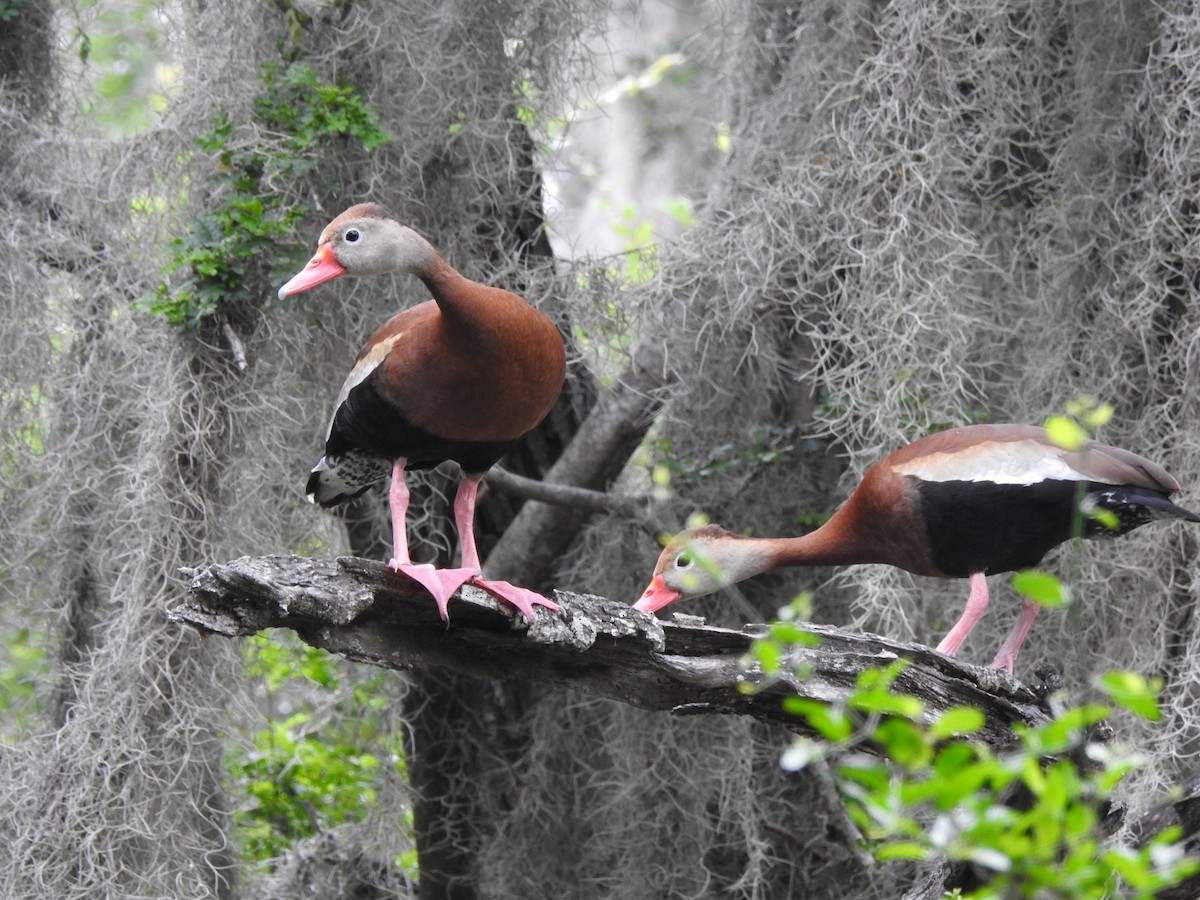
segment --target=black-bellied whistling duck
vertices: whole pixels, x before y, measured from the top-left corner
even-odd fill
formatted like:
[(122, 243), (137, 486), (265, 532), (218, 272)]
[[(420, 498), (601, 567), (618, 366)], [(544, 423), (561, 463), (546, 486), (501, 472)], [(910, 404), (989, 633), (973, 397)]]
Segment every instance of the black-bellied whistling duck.
[[(677, 600), (702, 595), (769, 570), (801, 565), (889, 564), (923, 576), (970, 578), (970, 593), (964, 613), (936, 649), (953, 657), (985, 610), (989, 601), (986, 575), (1037, 566), (1047, 552), (1080, 531), (1084, 537), (1120, 536), (1156, 518), (1177, 518), (1200, 523), (1200, 518), (1167, 499), (1180, 488), (1175, 479), (1156, 463), (1128, 451), (1092, 442), (1073, 452), (1055, 445), (1041, 427), (1021, 425), (976, 425), (952, 429), (917, 440), (873, 465), (847, 500), (816, 531), (793, 538), (747, 538), (711, 525), (679, 534), (666, 547), (636, 608), (651, 613)], [(1014, 626), (991, 665), (1012, 672), (1021, 646), (1040, 607), (1027, 598)], [(1108, 510), (1108, 525), (1090, 513)]]
[[(317, 251), (305, 268), (278, 290), (281, 299), (338, 277), (404, 272), (418, 276), (434, 298), (396, 314), (374, 333), (359, 354), (337, 397), (323, 455), (312, 470), (307, 485), (308, 498), (327, 508), (360, 495), (391, 472), (390, 501), (394, 554), (389, 566), (426, 586), (446, 620), (448, 598), (468, 580), (518, 608), (530, 620), (535, 605), (557, 610), (555, 604), (531, 590), (483, 579), (473, 529), (477, 490), (481, 479), (515, 441), (539, 425), (556, 401), (565, 378), (565, 349), (555, 324), (515, 293), (470, 281), (446, 262), (430, 243), (375, 203), (351, 206), (327, 225), (319, 237)], [(464, 473), (453, 505), (462, 558), (460, 569), (441, 569), (411, 562), (405, 526), (409, 497), (405, 482), (405, 469), (431, 468), (448, 459), (459, 463)]]

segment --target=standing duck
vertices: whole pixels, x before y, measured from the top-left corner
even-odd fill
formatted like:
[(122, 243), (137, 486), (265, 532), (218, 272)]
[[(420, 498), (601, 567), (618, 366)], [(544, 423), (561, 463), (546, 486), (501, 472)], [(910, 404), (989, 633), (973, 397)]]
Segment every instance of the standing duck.
[[(446, 262), (430, 243), (375, 203), (354, 205), (328, 223), (307, 266), (278, 290), (280, 299), (340, 277), (405, 272), (422, 279), (433, 298), (394, 315), (367, 340), (340, 390), (328, 430), (324, 455), (315, 465), (306, 484), (309, 499), (327, 508), (353, 499), (391, 473), (389, 497), (393, 535), (391, 567), (426, 586), (445, 620), (450, 595), (470, 581), (517, 608), (531, 621), (538, 605), (554, 610), (557, 606), (537, 593), (504, 582), (483, 579), (474, 533), (476, 495), (482, 477), (518, 439), (535, 428), (553, 407), (565, 378), (565, 350), (558, 330), (548, 318), (514, 293), (470, 281)], [(463, 473), (453, 506), (462, 559), (460, 568), (442, 569), (410, 561), (406, 527), (409, 494), (405, 481), (405, 470), (431, 468), (448, 459), (458, 462)]]
[[(636, 608), (651, 613), (681, 598), (699, 596), (772, 569), (803, 565), (889, 564), (919, 575), (971, 579), (966, 610), (936, 649), (953, 657), (990, 602), (986, 576), (1036, 566), (1048, 551), (1079, 533), (1088, 538), (1122, 535), (1158, 517), (1200, 522), (1200, 517), (1168, 500), (1180, 485), (1160, 465), (1126, 450), (1091, 442), (1075, 451), (1055, 445), (1041, 427), (1021, 425), (973, 425), (933, 434), (902, 448), (870, 467), (853, 493), (820, 528), (803, 536), (788, 538), (748, 538), (711, 525), (681, 533), (667, 545)], [(1040, 606), (1027, 598), (1016, 623), (991, 665), (1011, 672)]]

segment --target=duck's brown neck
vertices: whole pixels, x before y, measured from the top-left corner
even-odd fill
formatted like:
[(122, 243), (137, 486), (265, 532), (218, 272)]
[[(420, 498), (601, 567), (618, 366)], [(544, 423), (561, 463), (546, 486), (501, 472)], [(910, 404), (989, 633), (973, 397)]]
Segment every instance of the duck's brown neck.
[(413, 272), (426, 286), (435, 300), (441, 305), (455, 305), (473, 283), (463, 276), (441, 256), (434, 253), (421, 267)]
[(885, 562), (879, 551), (860, 531), (849, 527), (848, 515), (843, 507), (819, 528), (807, 534), (795, 537), (765, 539), (770, 543), (769, 551), (773, 568), (787, 566), (846, 565), (880, 562)]
[(834, 512), (827, 522), (813, 532), (793, 538), (770, 538), (770, 552), (774, 565), (856, 565), (864, 563), (892, 563), (885, 548), (878, 545), (874, 529), (870, 528), (871, 515), (869, 510), (859, 509), (859, 497), (852, 496)]
[(417, 275), (425, 284), (442, 313), (446, 327), (469, 336), (477, 350), (493, 336), (507, 338), (513, 328), (522, 329), (522, 323), (540, 315), (520, 297), (506, 290), (474, 282), (461, 274), (439, 256)]

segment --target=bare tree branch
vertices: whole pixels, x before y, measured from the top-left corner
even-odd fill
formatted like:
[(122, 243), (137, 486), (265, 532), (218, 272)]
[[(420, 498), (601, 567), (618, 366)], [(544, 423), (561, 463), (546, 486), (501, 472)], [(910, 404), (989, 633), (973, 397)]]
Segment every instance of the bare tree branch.
[(591, 512), (617, 513), (636, 520), (650, 521), (649, 508), (651, 504), (650, 499), (614, 494), (608, 492), (536, 480), (516, 474), (496, 465), (486, 474), (486, 482), (492, 486), (522, 499), (536, 500), (547, 504)]
[(922, 698), (931, 719), (953, 705), (972, 705), (986, 712), (987, 725), (979, 737), (997, 749), (1013, 744), (1012, 724), (1036, 725), (1049, 719), (1039, 695), (1002, 673), (953, 660), (926, 647), (817, 625), (804, 626), (821, 641), (817, 647), (796, 649), (790, 667), (807, 673), (804, 677), (768, 677), (746, 657), (762, 626), (733, 630), (706, 626), (687, 616), (680, 622), (660, 621), (625, 604), (590, 595), (556, 592), (560, 613), (539, 612), (534, 624), (515, 617), (483, 591), (467, 586), (450, 601), (450, 625), (443, 624), (425, 591), (377, 562), (354, 558), (330, 560), (269, 556), (204, 567), (193, 573), (190, 596), (170, 616), (208, 633), (242, 637), (269, 627), (290, 627), (306, 642), (355, 660), (389, 668), (439, 667), (484, 678), (519, 678), (574, 687), (585, 692), (643, 708), (676, 712), (747, 715), (804, 732), (805, 723), (783, 712), (782, 697), (795, 695), (836, 703), (852, 694), (859, 673), (903, 656), (912, 662), (896, 681), (896, 689)]

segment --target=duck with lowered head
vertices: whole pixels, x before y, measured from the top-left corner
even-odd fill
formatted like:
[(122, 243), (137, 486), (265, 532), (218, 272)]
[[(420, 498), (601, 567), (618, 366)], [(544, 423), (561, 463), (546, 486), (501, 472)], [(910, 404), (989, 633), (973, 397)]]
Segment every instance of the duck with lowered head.
[[(967, 608), (936, 649), (953, 657), (990, 602), (986, 576), (1036, 566), (1050, 550), (1080, 532), (1087, 539), (1123, 535), (1157, 518), (1176, 518), (1200, 523), (1200, 517), (1168, 499), (1180, 487), (1160, 465), (1131, 452), (1091, 441), (1074, 451), (1059, 447), (1040, 426), (1010, 425), (970, 425), (926, 436), (898, 450), (872, 466), (852, 494), (819, 529), (798, 537), (750, 538), (711, 525), (684, 532), (672, 539), (659, 557), (650, 582), (634, 608), (652, 613), (678, 600), (703, 595), (767, 571), (790, 566), (883, 563), (925, 576), (970, 579)], [(1016, 623), (991, 664), (1011, 673), (1040, 606), (1026, 598)]]

